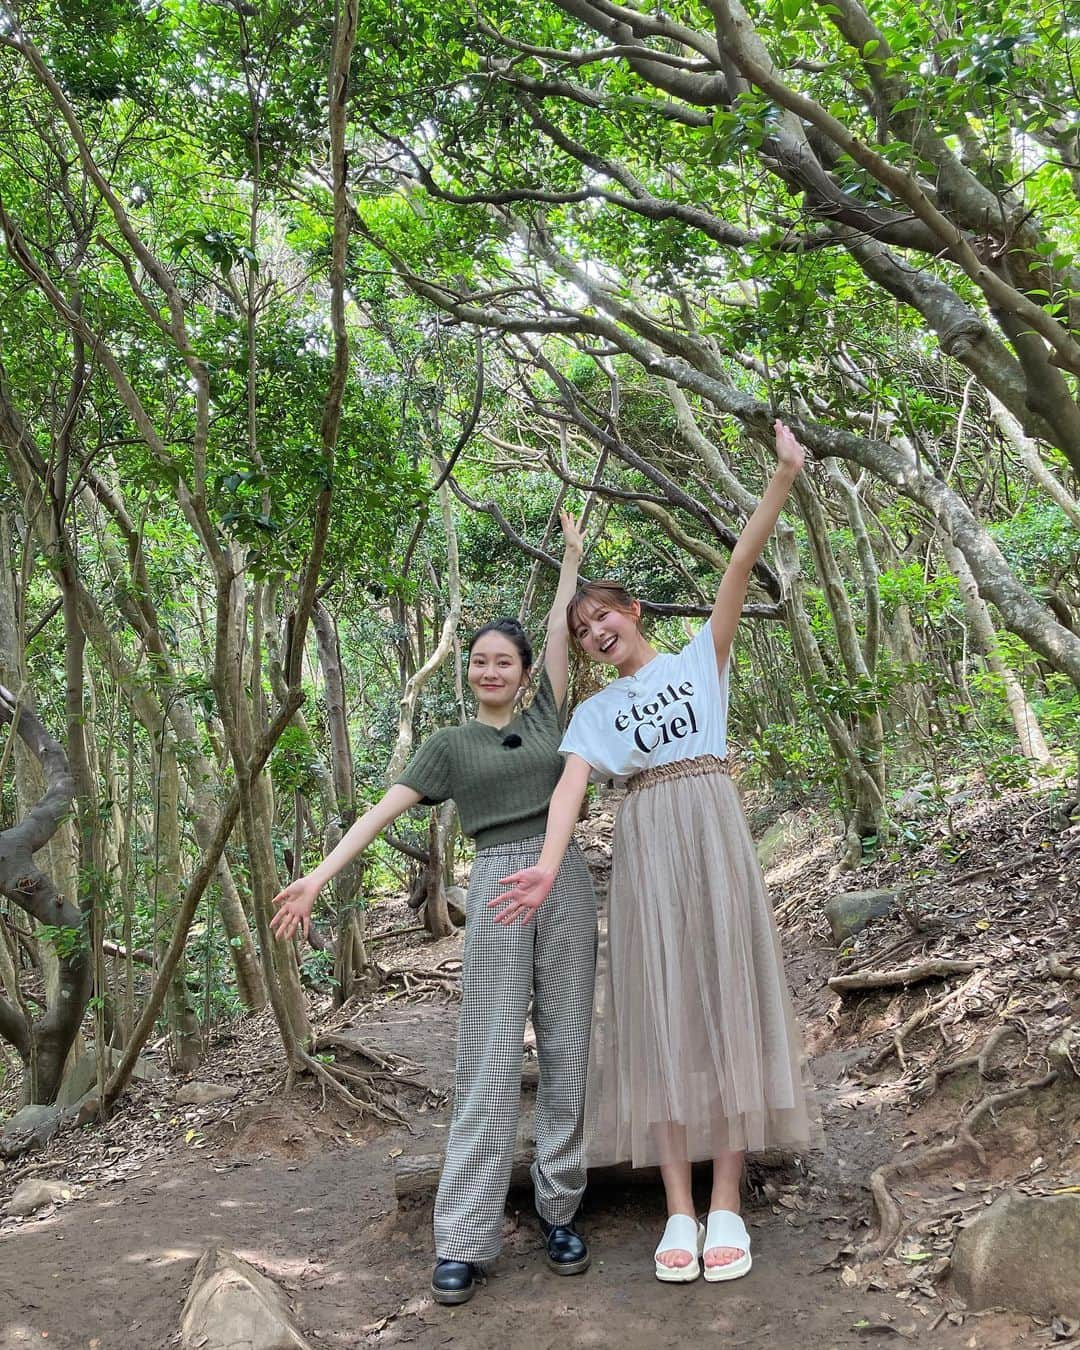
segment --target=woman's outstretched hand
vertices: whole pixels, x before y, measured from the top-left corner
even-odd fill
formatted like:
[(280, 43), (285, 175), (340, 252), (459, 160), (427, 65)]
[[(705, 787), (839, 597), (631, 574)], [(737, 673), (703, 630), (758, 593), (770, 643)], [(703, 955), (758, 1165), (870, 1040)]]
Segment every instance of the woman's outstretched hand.
[(571, 514), (564, 510), (560, 510), (560, 519), (564, 543), (564, 553), (575, 554), (579, 560), (583, 553), (584, 539), (577, 522)]
[(278, 908), (270, 923), (271, 930), (278, 940), (289, 940), (301, 926), (304, 934), (308, 935), (312, 911), (321, 887), (309, 877), (301, 877), (281, 890), (271, 902)]
[(556, 875), (554, 870), (537, 866), (524, 869), (499, 880), (498, 885), (511, 887), (488, 902), (488, 907), (505, 906), (493, 917), (496, 923), (509, 924), (519, 920), (523, 923), (529, 922), (552, 889)]
[(797, 473), (804, 465), (806, 454), (805, 449), (790, 429), (781, 419), (777, 418), (774, 424), (776, 453), (779, 465), (789, 467)]

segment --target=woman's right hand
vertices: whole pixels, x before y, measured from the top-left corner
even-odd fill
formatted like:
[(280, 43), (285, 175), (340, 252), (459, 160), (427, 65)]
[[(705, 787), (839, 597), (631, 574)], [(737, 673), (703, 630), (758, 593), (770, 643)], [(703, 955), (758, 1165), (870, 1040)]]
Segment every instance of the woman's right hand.
[(558, 870), (537, 865), (519, 871), (499, 880), (497, 885), (509, 887), (487, 902), (488, 907), (504, 906), (493, 916), (495, 922), (504, 925), (519, 921), (525, 924), (531, 920), (553, 887)]
[(272, 904), (278, 907), (270, 925), (271, 930), (278, 940), (289, 940), (301, 926), (304, 934), (308, 935), (312, 910), (322, 886), (310, 877), (306, 876), (299, 878), (285, 887), (274, 897)]

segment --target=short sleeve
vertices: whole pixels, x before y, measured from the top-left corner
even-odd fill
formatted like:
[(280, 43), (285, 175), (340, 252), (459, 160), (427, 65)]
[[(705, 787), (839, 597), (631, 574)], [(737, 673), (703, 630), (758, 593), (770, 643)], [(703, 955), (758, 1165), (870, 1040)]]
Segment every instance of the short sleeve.
[(429, 736), (398, 777), (397, 782), (422, 794), (423, 805), (435, 805), (453, 796), (452, 773), (452, 760), (447, 728), (435, 732)]
[(550, 725), (560, 732), (565, 723), (566, 700), (565, 695), (561, 704), (556, 703), (554, 692), (546, 667), (541, 673), (534, 696), (525, 714), (529, 719), (538, 719), (546, 725)]
[(593, 770), (592, 781), (605, 781), (613, 775), (601, 761), (601, 739), (598, 735), (592, 708), (588, 700), (575, 710), (558, 748), (561, 755), (574, 754), (588, 762)]

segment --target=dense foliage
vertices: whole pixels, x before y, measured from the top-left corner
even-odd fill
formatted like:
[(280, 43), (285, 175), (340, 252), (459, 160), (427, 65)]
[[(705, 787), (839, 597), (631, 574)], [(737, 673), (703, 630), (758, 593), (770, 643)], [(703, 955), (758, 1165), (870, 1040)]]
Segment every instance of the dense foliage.
[[(97, 1041), (135, 1047), (150, 985), (169, 983), (163, 1016), (178, 1062), (193, 1062), (210, 1020), (272, 1000), (294, 1068), (310, 1038), (294, 953), (266, 941), (270, 897), (381, 791), (390, 758), (432, 727), (469, 714), (443, 621), (460, 607), (460, 633), (499, 613), (522, 613), (539, 634), (553, 590), (560, 505), (586, 513), (586, 573), (616, 577), (648, 602), (656, 642), (676, 645), (707, 607), (731, 543), (769, 472), (771, 417), (783, 413), (813, 456), (757, 580), (735, 654), (734, 737), (748, 785), (830, 803), (846, 863), (914, 838), (902, 804), (911, 789), (940, 802), (950, 776), (976, 771), (1005, 784), (1068, 771), (1080, 706), (1080, 406), (1080, 184), (1074, 37), (1062, 8), (770, 0), (692, 0), (664, 10), (598, 0), (381, 7), (45, 1), (0, 7), (0, 445), (0, 681), (68, 750), (75, 808), (37, 859), (68, 906), (60, 926), (0, 875), (0, 1037), (27, 1071), (25, 1095), (49, 1100), (87, 1007)], [(413, 883), (417, 861), (382, 843), (332, 898), (327, 951), (305, 959), (305, 976), (343, 996), (364, 971), (363, 906)], [(1, 748), (3, 829), (23, 819), (43, 788), (38, 761), (13, 733)], [(431, 833), (425, 817), (402, 829), (421, 854)], [(62, 989), (75, 1017), (53, 1017)]]

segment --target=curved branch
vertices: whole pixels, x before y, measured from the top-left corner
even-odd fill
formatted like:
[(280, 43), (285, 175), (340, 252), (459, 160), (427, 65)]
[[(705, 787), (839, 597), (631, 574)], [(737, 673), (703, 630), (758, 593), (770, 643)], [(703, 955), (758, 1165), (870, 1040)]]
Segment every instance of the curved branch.
[(4, 996), (0, 995), (0, 1037), (14, 1047), (22, 1060), (27, 1061), (30, 1057), (31, 1052), (32, 1036), (30, 1024), (20, 1010)]
[(939, 209), (912, 176), (873, 149), (816, 101), (792, 89), (747, 50), (726, 0), (709, 0), (726, 48), (743, 76), (782, 107), (816, 127), (907, 206), (939, 238), (944, 250), (982, 291), (991, 305), (1010, 313), (1039, 333), (1054, 349), (1062, 367), (1080, 376), (1080, 346), (1057, 320), (1006, 281), (980, 258), (968, 236)]
[[(478, 24), (478, 30), (487, 36), (514, 50), (540, 59), (575, 68), (607, 60), (623, 58), (641, 58), (643, 54), (639, 44), (617, 44), (584, 52), (567, 52), (560, 49), (533, 45), (513, 38), (482, 20)], [(669, 66), (675, 69), (703, 73), (711, 68), (708, 63), (653, 49), (648, 49), (648, 59), (653, 62)]]
[[(0, 891), (43, 922), (55, 923), (65, 904), (48, 880), (32, 863), (32, 856), (44, 846), (71, 812), (76, 787), (63, 748), (48, 732), (36, 714), (4, 686), (0, 684), (0, 723), (14, 724), (16, 732), (40, 763), (46, 780), (46, 792), (17, 824), (0, 833)], [(78, 909), (72, 904), (65, 920), (77, 927), (81, 919)]]
[[(528, 556), (545, 563), (558, 572), (561, 563), (554, 556), (531, 544), (511, 525), (495, 502), (478, 502), (451, 476), (447, 482), (460, 501), (474, 511), (489, 515), (507, 539)], [(713, 607), (704, 605), (675, 605), (639, 598), (642, 611), (661, 617), (710, 617)], [(757, 604), (743, 606), (743, 617), (779, 620), (783, 619), (783, 607), (779, 604)], [(581, 575), (580, 580), (583, 584), (589, 579)]]
[(444, 484), (452, 471), (458, 458), (468, 443), (475, 429), (482, 409), (485, 386), (485, 374), (482, 335), (478, 333), (476, 337), (476, 366), (474, 395), (472, 407), (446, 463), (433, 487), (433, 491), (437, 492)]

